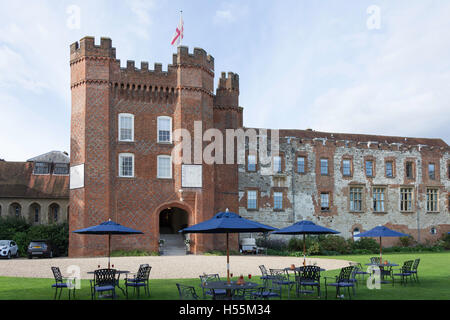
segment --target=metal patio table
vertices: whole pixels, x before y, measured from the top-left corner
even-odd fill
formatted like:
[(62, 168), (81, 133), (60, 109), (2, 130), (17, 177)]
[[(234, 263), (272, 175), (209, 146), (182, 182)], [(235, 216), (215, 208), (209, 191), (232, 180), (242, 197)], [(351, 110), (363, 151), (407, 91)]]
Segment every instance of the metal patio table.
[(216, 290), (220, 289), (222, 290), (226, 290), (227, 294), (227, 298), (231, 299), (233, 295), (233, 291), (235, 290), (242, 289), (252, 289), (256, 288), (261, 287), (261, 285), (257, 283), (251, 282), (244, 282), (244, 284), (239, 284), (238, 285), (236, 281), (230, 281), (230, 284), (226, 281), (209, 281), (203, 284), (203, 285), (205, 289)]
[[(120, 286), (120, 275), (123, 274), (128, 274), (131, 272), (127, 270), (116, 270), (117, 278), (116, 287), (120, 289), (125, 296), (126, 294), (125, 289), (121, 287)], [(89, 274), (95, 274), (95, 271), (90, 271), (86, 273)]]
[(384, 275), (382, 271), (383, 271), (384, 267), (398, 267), (399, 265), (395, 263), (386, 263), (388, 264), (380, 263), (381, 264), (373, 263), (367, 263), (366, 266), (376, 266), (380, 268), (381, 283), (384, 284), (390, 283), (389, 281), (385, 280), (384, 279)]

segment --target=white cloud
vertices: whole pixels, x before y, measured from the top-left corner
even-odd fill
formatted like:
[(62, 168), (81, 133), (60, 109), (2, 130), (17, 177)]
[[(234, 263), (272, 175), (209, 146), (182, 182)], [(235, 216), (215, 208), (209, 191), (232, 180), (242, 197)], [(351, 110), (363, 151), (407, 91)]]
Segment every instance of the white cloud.
[(220, 9), (216, 10), (213, 20), (215, 24), (230, 23), (234, 23), (242, 17), (246, 15), (248, 11), (248, 6), (244, 4), (240, 3), (239, 4), (235, 3), (226, 3), (221, 5)]
[[(378, 39), (369, 49), (361, 52), (352, 64), (361, 68), (358, 73), (349, 66), (348, 75), (352, 77), (351, 82), (335, 88), (328, 89), (314, 100), (309, 115), (311, 125), (314, 129), (341, 132), (351, 132), (432, 137), (439, 137), (450, 140), (449, 119), (450, 83), (444, 79), (450, 79), (450, 71), (448, 62), (450, 58), (450, 22), (448, 18), (450, 11), (450, 5), (435, 9), (427, 19), (423, 19), (422, 10), (415, 8), (411, 12), (403, 10), (402, 15), (383, 15), (384, 27), (388, 29), (382, 40)], [(340, 72), (344, 66), (334, 65)]]

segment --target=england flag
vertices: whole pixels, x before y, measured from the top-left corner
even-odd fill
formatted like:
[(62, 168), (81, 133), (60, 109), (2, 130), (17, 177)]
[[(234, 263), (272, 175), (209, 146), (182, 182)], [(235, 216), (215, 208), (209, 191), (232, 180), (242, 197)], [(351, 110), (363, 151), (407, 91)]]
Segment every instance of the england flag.
[(171, 43), (171, 45), (175, 45), (177, 46), (181, 45), (183, 37), (184, 30), (183, 23), (182, 15), (180, 15), (180, 21), (175, 33), (175, 34)]

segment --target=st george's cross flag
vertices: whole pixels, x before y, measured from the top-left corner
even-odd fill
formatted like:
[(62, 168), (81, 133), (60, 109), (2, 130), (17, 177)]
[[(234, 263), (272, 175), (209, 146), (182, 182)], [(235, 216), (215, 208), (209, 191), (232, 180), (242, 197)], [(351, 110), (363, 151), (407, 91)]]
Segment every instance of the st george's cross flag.
[(171, 45), (175, 45), (177, 46), (181, 45), (181, 44), (183, 37), (184, 31), (182, 15), (180, 15), (180, 21), (173, 38)]

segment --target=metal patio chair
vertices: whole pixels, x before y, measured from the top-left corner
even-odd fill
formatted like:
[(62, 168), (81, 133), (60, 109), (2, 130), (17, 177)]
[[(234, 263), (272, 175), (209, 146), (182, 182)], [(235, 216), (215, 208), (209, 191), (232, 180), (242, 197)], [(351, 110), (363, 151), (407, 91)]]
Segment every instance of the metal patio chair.
[(177, 283), (176, 284), (179, 294), (180, 301), (181, 300), (197, 300), (200, 298), (199, 297), (196, 293), (195, 288), (192, 286), (188, 286)]
[(292, 288), (296, 283), (296, 282), (290, 279), (289, 274), (286, 269), (269, 269), (270, 273), (270, 279), (272, 283), (272, 284), (277, 283), (282, 287), (284, 286), (287, 287), (288, 293), (288, 300), (290, 297), (290, 292)]
[[(318, 297), (320, 297), (320, 267), (311, 265), (300, 267), (296, 273), (296, 289), (297, 297), (301, 293), (312, 293), (315, 291), (312, 289), (316, 288)], [(310, 287), (312, 290), (305, 290), (304, 287)]]
[(412, 277), (415, 281), (420, 282), (418, 278), (418, 267), (420, 262), (420, 258), (416, 259), (415, 259), (411, 270), (410, 272), (412, 273)]
[[(339, 275), (334, 278), (330, 277), (323, 277), (325, 278), (326, 300), (327, 298), (327, 290), (328, 286), (332, 286), (336, 288), (336, 297), (341, 298), (341, 288), (347, 288), (349, 299), (351, 299), (350, 288), (355, 286), (355, 284), (350, 280), (354, 269), (354, 266), (349, 266), (341, 269)], [(331, 283), (327, 283), (327, 279), (332, 279), (335, 281)]]
[(414, 262), (413, 260), (407, 260), (409, 261), (405, 261), (403, 265), (398, 271), (399, 272), (393, 272), (393, 280), (392, 285), (394, 285), (395, 279), (395, 277), (400, 277), (401, 279), (401, 283), (406, 286), (408, 278), (411, 278), (413, 275), (412, 271), (411, 273), (412, 266)]
[[(360, 264), (362, 263), (350, 262), (349, 264), (350, 266), (354, 266), (355, 268), (354, 275), (355, 273), (355, 279), (357, 278), (361, 278), (362, 275), (362, 281), (366, 280), (364, 279), (365, 275), (369, 275), (370, 274), (366, 271), (364, 271), (363, 266)], [(358, 283), (356, 280), (356, 285), (358, 285)]]
[(75, 298), (75, 286), (72, 281), (74, 280), (71, 278), (63, 277), (62, 275), (59, 267), (51, 267), (54, 276), (55, 282), (51, 287), (55, 288), (55, 292), (54, 299), (56, 300), (58, 289), (60, 290), (58, 298), (59, 299), (61, 298), (61, 294), (63, 289), (66, 288), (68, 289), (69, 301), (71, 297), (71, 292), (73, 289), (73, 298)]
[[(94, 301), (98, 295), (98, 298), (105, 298), (105, 297), (113, 299), (115, 298), (115, 288), (117, 284), (116, 275), (117, 270), (113, 269), (99, 269), (94, 271), (94, 280), (90, 280), (91, 290), (91, 297)], [(105, 292), (109, 292), (109, 294), (105, 294)]]
[(226, 290), (222, 289), (211, 290), (204, 287), (204, 284), (210, 281), (220, 281), (220, 279), (219, 274), (204, 274), (199, 276), (201, 281), (200, 285), (202, 289), (203, 297), (205, 299), (207, 294), (215, 299), (220, 300), (221, 298), (226, 296)]
[(267, 281), (269, 278), (269, 274), (265, 266), (263, 265), (259, 265), (259, 270), (260, 268), (261, 274), (262, 274), (260, 278), (262, 281), (264, 286), (265, 286)]
[(135, 292), (137, 288), (138, 297), (139, 299), (140, 293), (140, 288), (143, 287), (146, 294), (149, 296), (149, 278), (150, 272), (152, 267), (147, 264), (145, 265), (141, 265), (136, 275), (133, 276), (133, 278), (128, 278), (128, 275), (125, 280), (126, 294), (128, 300), (128, 287), (133, 287)]
[(264, 287), (257, 288), (254, 292), (251, 293), (255, 300), (264, 299), (264, 300), (268, 300), (272, 298), (277, 298), (282, 299), (282, 292), (283, 286), (281, 283), (283, 282), (284, 278), (283, 276), (275, 275), (271, 276), (269, 276)]

